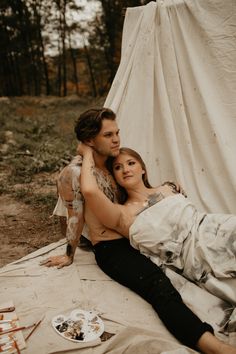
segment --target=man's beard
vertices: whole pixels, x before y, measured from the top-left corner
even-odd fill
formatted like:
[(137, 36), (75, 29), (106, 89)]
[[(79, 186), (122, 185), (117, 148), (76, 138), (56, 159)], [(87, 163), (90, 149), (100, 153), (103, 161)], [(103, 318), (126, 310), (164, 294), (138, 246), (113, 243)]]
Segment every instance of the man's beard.
[(114, 157), (118, 156), (119, 152), (114, 152), (111, 150), (108, 151), (101, 148), (93, 147), (93, 150), (99, 155), (106, 157)]

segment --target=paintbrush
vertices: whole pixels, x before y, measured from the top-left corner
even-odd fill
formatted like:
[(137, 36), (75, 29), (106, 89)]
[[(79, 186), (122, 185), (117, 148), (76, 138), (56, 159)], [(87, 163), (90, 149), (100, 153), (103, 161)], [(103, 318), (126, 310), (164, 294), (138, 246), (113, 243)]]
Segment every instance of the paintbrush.
[(16, 349), (17, 353), (17, 354), (21, 354), (20, 351), (19, 347), (16, 340), (14, 340), (14, 345)]
[(11, 312), (15, 310), (15, 308), (13, 305), (12, 307), (2, 308), (0, 309), (0, 313), (7, 312)]
[(0, 335), (2, 335), (18, 331), (31, 328), (35, 326), (37, 324), (35, 323), (31, 325), (18, 327), (9, 329), (4, 331), (0, 331)]
[(44, 314), (41, 319), (35, 324), (33, 328), (26, 337), (25, 340), (25, 341), (29, 339), (29, 338), (33, 333), (39, 325), (43, 320), (45, 316)]

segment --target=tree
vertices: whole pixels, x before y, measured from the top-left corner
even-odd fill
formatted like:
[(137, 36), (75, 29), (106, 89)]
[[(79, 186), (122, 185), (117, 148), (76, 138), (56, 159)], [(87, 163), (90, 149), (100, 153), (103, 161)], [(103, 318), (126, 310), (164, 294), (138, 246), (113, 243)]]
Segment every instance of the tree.
[(44, 56), (44, 48), (42, 34), (41, 18), (37, 6), (41, 1), (33, 1), (11, 0), (9, 1), (2, 1), (0, 7), (0, 22), (1, 26), (0, 33), (1, 44), (0, 53), (3, 65), (0, 74), (2, 85), (0, 91), (2, 95), (15, 95), (32, 94), (37, 95), (41, 94), (42, 86), (42, 80), (46, 79), (47, 92), (49, 93), (49, 81), (47, 73), (47, 67), (46, 60)]
[[(1, 0), (0, 5), (0, 95), (25, 95), (56, 94), (60, 96), (66, 96), (73, 89), (78, 96), (82, 92), (81, 88), (94, 96), (104, 94), (108, 90), (117, 70), (120, 61), (121, 41), (125, 8), (142, 5), (145, 1), (139, 0), (86, 0), (95, 3), (100, 3), (100, 8), (95, 17), (84, 24), (78, 18), (73, 18), (73, 14), (79, 14), (85, 9), (81, 6), (77, 6), (77, 0)], [(80, 43), (74, 41), (79, 35), (81, 39)]]
[[(132, 7), (141, 5), (145, 2), (141, 0), (100, 0), (101, 6), (101, 10), (96, 17), (90, 24), (91, 29), (88, 38), (91, 47), (96, 48), (94, 47), (100, 48), (100, 53), (104, 58), (109, 72), (108, 79), (108, 85), (110, 85), (115, 75), (120, 61), (121, 47), (121, 43), (123, 24), (125, 11), (127, 7)], [(150, 1), (145, 1), (146, 3)]]

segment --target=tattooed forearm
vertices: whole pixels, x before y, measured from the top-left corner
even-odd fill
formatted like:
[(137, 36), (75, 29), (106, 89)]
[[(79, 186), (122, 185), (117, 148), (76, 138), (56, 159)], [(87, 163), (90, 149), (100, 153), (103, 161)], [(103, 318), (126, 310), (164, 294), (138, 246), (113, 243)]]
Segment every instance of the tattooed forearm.
[(77, 235), (78, 219), (78, 217), (77, 216), (73, 216), (69, 218), (67, 228), (66, 236), (68, 241), (71, 241), (76, 239)]

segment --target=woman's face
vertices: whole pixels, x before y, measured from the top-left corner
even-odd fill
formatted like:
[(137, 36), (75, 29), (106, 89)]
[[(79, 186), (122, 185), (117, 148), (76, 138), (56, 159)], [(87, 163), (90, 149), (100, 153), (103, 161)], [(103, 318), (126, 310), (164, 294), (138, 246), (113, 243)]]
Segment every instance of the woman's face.
[(136, 185), (141, 182), (143, 184), (142, 177), (145, 172), (142, 167), (139, 161), (135, 158), (128, 154), (122, 153), (114, 160), (113, 165), (113, 172), (116, 180), (118, 184), (125, 188), (132, 187)]

